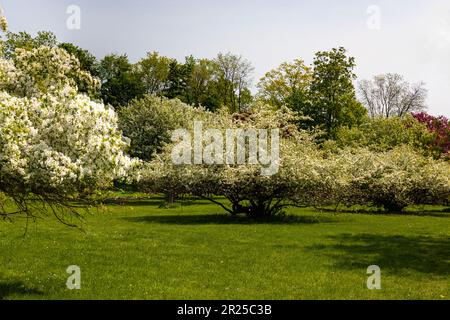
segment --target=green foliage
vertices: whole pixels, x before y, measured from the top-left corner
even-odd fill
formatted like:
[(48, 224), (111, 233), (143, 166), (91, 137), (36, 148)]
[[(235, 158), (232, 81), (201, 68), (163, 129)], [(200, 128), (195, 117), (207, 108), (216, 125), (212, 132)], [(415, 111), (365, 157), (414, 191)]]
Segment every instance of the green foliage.
[[(98, 64), (97, 60), (94, 55), (93, 55), (87, 50), (81, 48), (71, 43), (62, 43), (57, 46), (63, 49), (73, 56), (79, 61), (80, 65), (80, 69), (87, 72), (95, 77), (99, 76)], [(79, 81), (78, 80), (77, 84), (79, 91), (83, 93), (90, 93), (90, 92), (83, 82)], [(100, 95), (100, 87), (97, 91), (90, 94), (92, 98), (98, 98)]]
[(312, 103), (311, 109), (304, 113), (313, 119), (313, 125), (320, 126), (327, 132), (329, 136), (333, 136), (336, 129), (342, 126), (347, 126), (351, 127), (360, 123), (367, 111), (362, 104), (357, 101), (353, 81), (357, 78), (353, 71), (355, 64), (355, 59), (352, 57), (348, 57), (344, 48), (340, 47), (326, 52), (317, 52), (314, 61), (313, 78), (310, 92)]
[(304, 112), (305, 108), (309, 101), (309, 93), (312, 77), (311, 69), (305, 65), (303, 60), (297, 59), (290, 63), (282, 63), (278, 68), (268, 72), (260, 81), (258, 84), (258, 98), (267, 103), (278, 108), (284, 105), (288, 106), (292, 109), (297, 111)]
[(186, 57), (185, 62), (181, 63), (174, 59), (162, 56), (156, 52), (152, 52), (135, 64), (130, 64), (126, 56), (108, 55), (99, 64), (99, 74), (103, 84), (102, 89), (102, 97), (105, 102), (113, 105), (116, 109), (126, 105), (135, 98), (141, 97), (145, 94), (153, 94), (166, 97), (170, 99), (178, 99), (183, 102), (212, 111), (217, 110), (226, 105), (232, 112), (245, 109), (253, 100), (252, 94), (250, 90), (250, 75), (253, 70), (249, 62), (239, 56), (229, 54), (219, 54), (215, 60), (203, 59), (196, 59), (192, 56)]
[(145, 95), (143, 98), (132, 101), (128, 106), (124, 107), (119, 110), (119, 123), (124, 135), (131, 140), (129, 151), (130, 155), (146, 161), (150, 160), (154, 157), (155, 153), (160, 152), (162, 147), (170, 141), (171, 131), (180, 128), (186, 128), (192, 126), (194, 119), (199, 120), (207, 116), (207, 112), (199, 108), (194, 108), (187, 105), (176, 99), (169, 99), (152, 95)]
[[(335, 139), (336, 147), (341, 148), (349, 147), (354, 148), (363, 147), (367, 147), (371, 150), (379, 152), (386, 151), (402, 145), (408, 145), (425, 154), (431, 154), (428, 146), (432, 138), (432, 134), (428, 132), (425, 125), (421, 124), (411, 116), (407, 116), (403, 118), (397, 117), (385, 118), (381, 117), (371, 118), (367, 117), (363, 123), (356, 127), (341, 127), (336, 132)], [(328, 142), (328, 146), (332, 144)]]
[(147, 56), (134, 65), (134, 73), (141, 84), (146, 94), (159, 94), (168, 89), (169, 83), (169, 75), (171, 75), (171, 79), (174, 84), (178, 80), (177, 67), (177, 62), (174, 60), (160, 55), (156, 52), (147, 53)]
[(57, 47), (64, 49), (70, 54), (74, 56), (80, 62), (80, 66), (81, 70), (87, 71), (93, 76), (99, 76), (99, 73), (97, 60), (94, 55), (87, 50), (81, 48), (71, 43), (60, 43)]
[(9, 32), (6, 33), (6, 38), (1, 48), (3, 56), (7, 59), (13, 59), (15, 55), (15, 49), (24, 49), (28, 51), (34, 49), (44, 46), (52, 48), (57, 47), (58, 43), (56, 36), (52, 32), (46, 31), (39, 31), (34, 38), (26, 32), (21, 32), (17, 33)]
[(333, 137), (337, 129), (342, 126), (352, 127), (361, 123), (367, 113), (363, 105), (357, 101), (353, 81), (356, 77), (353, 71), (355, 64), (354, 58), (347, 57), (345, 49), (341, 47), (330, 51), (317, 53), (312, 68), (305, 66), (303, 60), (298, 59), (291, 63), (283, 63), (278, 68), (267, 73), (260, 81), (258, 85), (259, 90), (258, 97), (263, 101), (278, 108), (285, 105), (305, 116), (310, 118), (310, 121), (300, 123), (302, 129), (309, 129), (319, 127), (327, 133), (328, 137)]
[(216, 75), (216, 67), (213, 61), (208, 59), (201, 59), (193, 60), (192, 57), (189, 61), (189, 65), (192, 66), (191, 72), (187, 79), (185, 102), (186, 102), (195, 106), (203, 106), (209, 110), (214, 111), (219, 109), (222, 105), (223, 98), (221, 98)]
[(249, 61), (240, 56), (229, 53), (224, 54), (220, 52), (214, 60), (214, 66), (217, 89), (221, 99), (221, 105), (227, 106), (231, 112), (243, 112), (248, 106), (249, 101), (247, 97), (249, 92), (248, 88), (251, 83), (250, 77), (254, 70), (254, 69)]
[(186, 57), (184, 64), (180, 63), (174, 59), (171, 60), (169, 66), (169, 71), (167, 79), (168, 84), (164, 94), (167, 98), (172, 99), (178, 99), (184, 101), (182, 102), (190, 103), (190, 102), (187, 96), (188, 94), (188, 84), (196, 64), (196, 59), (192, 56), (188, 56), (190, 57)]
[(138, 75), (134, 73), (126, 55), (117, 55), (113, 54), (105, 57), (100, 61), (99, 68), (99, 75), (102, 82), (101, 95), (104, 102), (111, 105), (117, 109), (128, 104), (132, 100), (143, 95), (145, 91), (144, 86), (139, 79)]

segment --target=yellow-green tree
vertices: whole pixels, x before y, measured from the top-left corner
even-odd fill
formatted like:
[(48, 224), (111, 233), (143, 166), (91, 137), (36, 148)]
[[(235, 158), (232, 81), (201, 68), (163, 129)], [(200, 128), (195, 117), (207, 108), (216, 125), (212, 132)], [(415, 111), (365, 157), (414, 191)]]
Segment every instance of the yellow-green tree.
[(308, 103), (308, 94), (312, 78), (312, 73), (311, 68), (305, 65), (303, 60), (297, 59), (290, 63), (286, 62), (282, 63), (279, 67), (266, 73), (264, 77), (260, 81), (258, 85), (258, 97), (265, 102), (278, 108), (284, 105), (288, 106), (292, 109), (301, 111), (306, 103)]

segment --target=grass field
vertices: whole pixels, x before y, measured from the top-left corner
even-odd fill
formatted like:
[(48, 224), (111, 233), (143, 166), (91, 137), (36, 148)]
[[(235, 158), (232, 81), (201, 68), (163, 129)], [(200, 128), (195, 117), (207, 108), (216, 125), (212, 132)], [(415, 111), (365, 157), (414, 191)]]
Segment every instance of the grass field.
[[(24, 236), (25, 220), (19, 219), (12, 223), (0, 221), (0, 299), (450, 299), (450, 212), (418, 213), (407, 215), (383, 215), (322, 213), (312, 209), (292, 209), (289, 213), (296, 216), (287, 223), (257, 223), (229, 217), (218, 207), (202, 201), (185, 202), (171, 209), (159, 208), (160, 199), (145, 201), (133, 201), (124, 206), (110, 205), (107, 211), (88, 216), (83, 225), (85, 232), (65, 226), (50, 218), (31, 223)], [(366, 286), (368, 265), (380, 265), (382, 274), (382, 290), (368, 290)], [(68, 290), (66, 267), (77, 264), (81, 269), (81, 290)]]

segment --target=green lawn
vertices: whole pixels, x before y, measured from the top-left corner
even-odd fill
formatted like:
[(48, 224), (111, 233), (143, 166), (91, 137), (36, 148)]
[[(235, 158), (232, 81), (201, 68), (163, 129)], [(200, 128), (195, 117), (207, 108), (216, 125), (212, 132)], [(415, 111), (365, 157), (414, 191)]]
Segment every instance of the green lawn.
[[(64, 226), (50, 218), (31, 223), (24, 237), (24, 219), (16, 219), (13, 223), (0, 221), (0, 299), (450, 299), (450, 213), (427, 213), (401, 216), (397, 215), (339, 214), (318, 212), (312, 209), (293, 209), (289, 212), (297, 217), (288, 223), (253, 223), (240, 219), (236, 220), (223, 213), (221, 208), (202, 201), (188, 202), (171, 209), (159, 209), (160, 200), (135, 201), (123, 206), (111, 205), (107, 211), (88, 216), (83, 226), (86, 232)], [(370, 291), (366, 287), (368, 265), (380, 265), (382, 272), (382, 290)], [(66, 268), (70, 265), (81, 266), (81, 290), (70, 291), (66, 287)]]

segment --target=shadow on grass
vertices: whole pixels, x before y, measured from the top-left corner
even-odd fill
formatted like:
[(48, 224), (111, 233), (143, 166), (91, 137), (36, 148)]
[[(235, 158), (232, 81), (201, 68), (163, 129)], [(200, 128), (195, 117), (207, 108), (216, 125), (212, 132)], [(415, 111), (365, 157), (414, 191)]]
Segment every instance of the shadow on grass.
[(412, 271), (443, 276), (450, 274), (450, 239), (446, 237), (402, 236), (389, 236), (369, 234), (361, 234), (357, 235), (345, 234), (328, 237), (337, 244), (331, 245), (316, 245), (308, 248), (311, 250), (318, 253), (322, 252), (333, 259), (335, 267), (340, 269), (351, 270), (357, 269), (364, 273), (369, 265), (378, 265), (383, 270), (395, 275), (404, 274)]
[(233, 216), (225, 214), (204, 214), (200, 215), (180, 215), (148, 216), (126, 218), (122, 218), (131, 222), (161, 224), (184, 225), (191, 225), (224, 224), (222, 225), (233, 224), (249, 225), (252, 224), (306, 224), (329, 223), (339, 222), (340, 220), (336, 218), (317, 216), (298, 216), (290, 215), (284, 217), (280, 216), (263, 219), (251, 219), (241, 215), (233, 217)]
[(162, 208), (167, 206), (167, 208), (177, 208), (186, 206), (201, 205), (211, 205), (211, 202), (203, 200), (190, 200), (178, 201), (171, 205), (168, 205), (164, 199), (158, 198), (152, 199), (109, 199), (103, 202), (106, 205), (130, 206), (135, 207), (149, 206), (153, 206), (157, 208)]
[(315, 210), (319, 212), (333, 213), (337, 214), (341, 213), (356, 214), (379, 215), (392, 216), (408, 216), (431, 217), (446, 218), (450, 218), (450, 209), (434, 210), (407, 210), (400, 212), (391, 212), (380, 209), (370, 209), (360, 208), (356, 209), (350, 208), (343, 208), (338, 210), (330, 208), (316, 208)]
[(449, 211), (444, 211), (406, 211), (396, 215), (400, 215), (409, 216), (428, 217), (446, 218), (450, 218), (450, 216)]
[(0, 300), (5, 300), (9, 297), (13, 295), (21, 295), (25, 296), (34, 295), (41, 295), (45, 294), (42, 291), (35, 289), (27, 287), (23, 282), (17, 281), (8, 281), (0, 279)]

